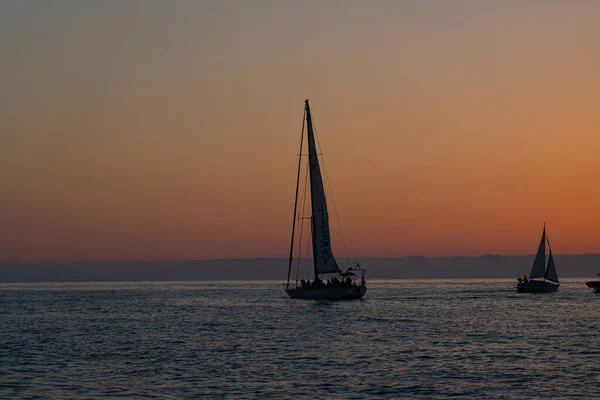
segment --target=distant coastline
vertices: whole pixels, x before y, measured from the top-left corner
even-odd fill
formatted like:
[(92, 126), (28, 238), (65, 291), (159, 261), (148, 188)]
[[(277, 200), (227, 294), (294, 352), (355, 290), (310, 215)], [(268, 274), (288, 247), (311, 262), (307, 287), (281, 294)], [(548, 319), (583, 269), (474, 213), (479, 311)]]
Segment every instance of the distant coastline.
[[(287, 276), (287, 258), (239, 258), (233, 259), (195, 260), (179, 261), (149, 261), (110, 263), (73, 263), (69, 264), (45, 263), (0, 264), (0, 282), (72, 282), (95, 281), (187, 281), (220, 280), (284, 280)], [(363, 268), (367, 268), (369, 279), (448, 279), (471, 278), (515, 278), (529, 272), (534, 255), (509, 256), (488, 254), (480, 256), (429, 257), (419, 256), (393, 257), (358, 257), (352, 260), (359, 262)], [(600, 272), (600, 254), (564, 254), (555, 256), (560, 278), (593, 277)], [(345, 258), (338, 258), (339, 264), (343, 266), (347, 265)]]

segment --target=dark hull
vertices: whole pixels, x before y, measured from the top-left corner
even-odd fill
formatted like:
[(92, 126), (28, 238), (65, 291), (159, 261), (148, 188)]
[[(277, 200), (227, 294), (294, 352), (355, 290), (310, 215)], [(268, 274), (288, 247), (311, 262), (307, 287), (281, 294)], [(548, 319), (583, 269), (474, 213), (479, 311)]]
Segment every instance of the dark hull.
[(544, 281), (531, 281), (527, 282), (528, 283), (522, 282), (517, 283), (517, 292), (526, 293), (548, 293), (557, 291), (560, 285), (561, 284), (556, 284)]
[(586, 284), (589, 288), (593, 288), (595, 293), (600, 293), (600, 281), (590, 281), (586, 282)]
[(331, 288), (312, 288), (308, 289), (302, 288), (289, 288), (285, 289), (290, 298), (318, 300), (343, 300), (360, 299), (363, 297), (367, 290), (366, 286), (351, 286), (353, 287)]

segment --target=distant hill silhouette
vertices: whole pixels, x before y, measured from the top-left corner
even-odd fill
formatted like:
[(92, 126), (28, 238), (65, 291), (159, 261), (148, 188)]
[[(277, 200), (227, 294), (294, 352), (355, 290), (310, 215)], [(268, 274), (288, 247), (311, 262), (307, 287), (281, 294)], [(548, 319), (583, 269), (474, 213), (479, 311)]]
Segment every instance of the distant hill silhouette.
[[(285, 280), (287, 276), (287, 259), (279, 258), (254, 258), (250, 259), (227, 259), (183, 261), (112, 263), (50, 264), (20, 264), (0, 265), (0, 282), (66, 282), (89, 281), (179, 281), (212, 280)], [(472, 257), (433, 257), (411, 256), (395, 258), (361, 257), (354, 259), (367, 269), (369, 279), (410, 279), (487, 278), (515, 278), (529, 272), (534, 258), (533, 255), (519, 256), (485, 255)], [(600, 270), (600, 254), (571, 255), (555, 255), (559, 277), (594, 277)], [(338, 258), (340, 266), (347, 265), (343, 258)]]

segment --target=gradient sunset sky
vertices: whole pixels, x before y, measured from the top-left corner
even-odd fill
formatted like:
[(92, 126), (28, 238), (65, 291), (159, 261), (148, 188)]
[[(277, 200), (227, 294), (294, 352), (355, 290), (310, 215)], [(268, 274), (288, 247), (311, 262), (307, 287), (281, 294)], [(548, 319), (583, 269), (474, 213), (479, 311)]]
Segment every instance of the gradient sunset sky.
[[(545, 221), (554, 253), (600, 253), (600, 1), (312, 1), (151, 1), (39, 1), (9, 0), (0, 2), (0, 262), (55, 262), (196, 259), (230, 257), (286, 257), (288, 250), (295, 186), (298, 145), (305, 97), (310, 101), (348, 251), (353, 256), (534, 254)], [(343, 256), (337, 228), (333, 229), (334, 252)]]

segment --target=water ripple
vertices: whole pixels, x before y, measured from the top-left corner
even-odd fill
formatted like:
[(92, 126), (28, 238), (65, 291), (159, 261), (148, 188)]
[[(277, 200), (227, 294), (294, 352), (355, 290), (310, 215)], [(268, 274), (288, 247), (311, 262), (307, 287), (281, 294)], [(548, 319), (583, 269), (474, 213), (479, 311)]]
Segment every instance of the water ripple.
[(302, 301), (287, 299), (279, 282), (8, 284), (0, 284), (0, 361), (0, 398), (224, 398), (406, 398), (415, 399), (446, 398), (499, 399), (596, 397), (600, 381), (597, 365), (600, 341), (597, 332), (599, 296), (588, 292), (581, 281), (573, 280), (561, 284), (560, 292), (546, 295), (521, 295), (511, 291), (511, 281), (383, 281), (371, 283), (365, 300), (350, 302)]

